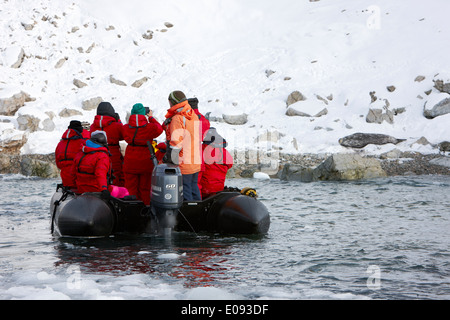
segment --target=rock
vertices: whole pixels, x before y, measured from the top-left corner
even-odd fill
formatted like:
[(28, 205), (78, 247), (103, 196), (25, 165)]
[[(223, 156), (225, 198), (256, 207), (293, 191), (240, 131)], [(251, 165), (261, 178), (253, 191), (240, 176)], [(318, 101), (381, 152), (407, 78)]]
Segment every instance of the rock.
[(98, 106), (103, 100), (101, 97), (96, 97), (94, 98), (93, 98), (86, 100), (82, 102), (82, 109), (85, 110), (92, 110), (97, 108)]
[(95, 43), (92, 43), (88, 48), (86, 51), (87, 54), (88, 52), (88, 54), (92, 51), (95, 46)]
[(169, 22), (165, 22), (164, 25), (168, 28), (172, 28), (174, 25), (173, 24)]
[(113, 75), (110, 75), (110, 82), (117, 85), (123, 86), (127, 86), (128, 85), (124, 82), (120, 80), (114, 78)]
[(44, 131), (51, 132), (55, 129), (55, 125), (53, 121), (49, 118), (46, 119), (42, 122), (43, 128)]
[(426, 79), (426, 77), (422, 75), (418, 75), (415, 79), (414, 81), (416, 82), (420, 82)]
[(426, 145), (430, 145), (430, 143), (423, 135), (422, 137), (418, 139), (418, 140), (413, 143), (414, 144)]
[(70, 117), (80, 115), (82, 115), (82, 112), (78, 111), (79, 110), (64, 108), (59, 114), (60, 117)]
[(448, 141), (444, 141), (438, 144), (438, 145), (440, 152), (446, 153), (444, 152), (450, 152), (450, 142)]
[(336, 154), (331, 156), (311, 172), (313, 181), (342, 180), (352, 180), (369, 179), (381, 177), (385, 177), (386, 173), (382, 168), (379, 160), (372, 158), (364, 158), (356, 154)]
[(297, 110), (295, 108), (289, 107), (286, 111), (285, 115), (286, 114), (288, 116), (299, 116), (306, 117), (310, 117), (312, 116), (308, 114)]
[[(424, 104), (424, 108), (423, 115), (428, 119), (432, 119), (436, 117), (444, 115), (450, 113), (450, 97), (446, 94), (440, 94), (439, 96), (440, 98), (445, 97), (444, 99), (435, 104), (434, 103), (433, 99), (429, 100)], [(430, 108), (428, 108), (427, 104), (431, 104)]]
[[(17, 132), (17, 130), (11, 129), (6, 129), (1, 133), (0, 138), (0, 154), (19, 154), (22, 147), (27, 141), (27, 135), (23, 132)], [(2, 170), (0, 170), (1, 173), (6, 173)]]
[(245, 169), (241, 171), (239, 175), (243, 178), (252, 178), (254, 173), (256, 172), (256, 169)]
[(143, 38), (149, 40), (153, 38), (153, 31), (149, 30), (147, 30), (147, 32), (143, 34), (142, 35)]
[(293, 91), (288, 97), (286, 102), (287, 106), (287, 107), (299, 101), (303, 101), (307, 99), (306, 98), (303, 94), (298, 91)]
[(22, 22), (21, 25), (23, 26), (26, 31), (31, 31), (34, 27), (34, 25), (32, 24)]
[(306, 101), (302, 100), (289, 106), (285, 113), (287, 116), (291, 116), (314, 117), (319, 117), (327, 114), (328, 110), (324, 105), (323, 101), (319, 100), (310, 100)]
[(79, 88), (83, 88), (84, 87), (88, 85), (82, 81), (78, 79), (74, 79), (73, 82), (74, 85)]
[(229, 115), (223, 114), (222, 117), (224, 121), (228, 124), (233, 125), (242, 125), (248, 122), (248, 115), (244, 113), (245, 114), (237, 115)]
[(397, 144), (407, 139), (398, 139), (391, 136), (382, 134), (362, 133), (356, 133), (339, 139), (339, 144), (345, 147), (358, 148), (363, 148), (369, 144), (381, 145), (390, 143)]
[(450, 158), (448, 157), (439, 157), (441, 158), (436, 158), (429, 161), (432, 165), (437, 165), (446, 167), (450, 168)]
[(144, 77), (140, 79), (135, 81), (131, 86), (137, 88), (141, 87), (144, 83), (148, 81), (149, 79), (148, 77)]
[(65, 57), (63, 58), (62, 58), (56, 63), (55, 68), (57, 69), (62, 67), (63, 65), (68, 59), (69, 58)]
[(24, 106), (25, 102), (35, 101), (35, 98), (30, 97), (30, 95), (23, 91), (20, 91), (22, 92), (13, 95), (12, 97), (8, 98), (4, 98), (0, 99), (0, 115), (13, 116), (17, 111), (20, 107)]
[(18, 158), (20, 158), (19, 151), (14, 154), (6, 154), (3, 150), (0, 154), (0, 174), (17, 174), (20, 172), (19, 167), (17, 164), (18, 163)]
[(18, 54), (16, 62), (14, 62), (11, 66), (11, 68), (20, 68), (21, 64), (22, 64), (25, 57), (25, 54), (23, 49), (21, 47), (20, 50)]
[(25, 114), (27, 115), (20, 115), (17, 119), (18, 126), (18, 130), (25, 131), (34, 132), (39, 130), (39, 127), (40, 119), (37, 118), (31, 115)]
[(389, 92), (394, 92), (396, 89), (396, 87), (392, 85), (390, 86), (388, 86), (387, 89)]
[(370, 108), (368, 113), (366, 117), (366, 122), (369, 123), (375, 123), (380, 124), (384, 121), (389, 122), (387, 123), (393, 124), (394, 120), (394, 112), (390, 110), (386, 110), (384, 113), (382, 109), (374, 109)]
[(446, 93), (450, 94), (450, 82), (446, 83), (445, 84), (443, 80), (438, 80), (434, 81), (435, 85), (434, 86), (437, 90), (443, 93)]
[(294, 181), (311, 182), (313, 181), (313, 172), (314, 168), (309, 168), (299, 165), (288, 163), (283, 166), (283, 167), (281, 171), (279, 171), (277, 175), (280, 180)]
[(399, 149), (396, 148), (392, 150), (387, 152), (380, 155), (380, 159), (397, 159), (401, 157), (402, 153)]
[(21, 173), (26, 176), (35, 176), (45, 178), (59, 178), (59, 171), (55, 164), (51, 162), (35, 159), (27, 157), (23, 157), (20, 163)]
[(45, 113), (52, 121), (56, 115), (55, 114), (53, 111), (46, 111)]
[(277, 71), (275, 71), (268, 69), (264, 72), (266, 73), (266, 77), (269, 77), (276, 72)]

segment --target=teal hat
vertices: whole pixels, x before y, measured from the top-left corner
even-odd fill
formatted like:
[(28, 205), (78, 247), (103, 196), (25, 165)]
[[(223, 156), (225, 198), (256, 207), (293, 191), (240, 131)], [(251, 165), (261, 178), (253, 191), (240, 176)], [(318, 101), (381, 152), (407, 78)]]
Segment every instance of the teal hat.
[(145, 108), (141, 103), (137, 103), (135, 104), (134, 104), (131, 111), (131, 115), (137, 114), (141, 115), (145, 115)]

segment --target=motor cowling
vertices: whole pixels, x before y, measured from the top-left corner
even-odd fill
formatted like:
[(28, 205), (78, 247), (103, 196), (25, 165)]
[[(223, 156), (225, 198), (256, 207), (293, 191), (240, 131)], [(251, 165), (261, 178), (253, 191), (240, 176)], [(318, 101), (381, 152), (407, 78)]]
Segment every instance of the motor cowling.
[(151, 194), (151, 209), (156, 216), (160, 228), (165, 229), (174, 227), (176, 223), (176, 216), (183, 203), (183, 190), (182, 175), (178, 166), (164, 163), (156, 165), (152, 173)]

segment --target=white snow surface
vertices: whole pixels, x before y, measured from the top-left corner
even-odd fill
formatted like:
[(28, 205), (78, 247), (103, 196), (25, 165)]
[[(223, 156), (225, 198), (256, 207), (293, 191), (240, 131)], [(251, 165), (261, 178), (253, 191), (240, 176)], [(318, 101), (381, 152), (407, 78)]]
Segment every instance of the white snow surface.
[[(211, 122), (229, 143), (229, 149), (255, 149), (291, 153), (335, 153), (352, 151), (339, 145), (338, 139), (356, 132), (383, 133), (408, 140), (397, 145), (366, 146), (365, 153), (381, 153), (396, 148), (427, 153), (439, 152), (428, 145), (413, 143), (423, 136), (434, 144), (450, 139), (450, 114), (427, 120), (422, 114), (426, 102), (438, 102), (443, 94), (433, 88), (435, 80), (450, 81), (448, 57), (450, 25), (448, 0), (358, 0), (323, 0), (312, 2), (305, 0), (167, 0), (163, 1), (73, 0), (8, 0), (0, 4), (0, 100), (24, 90), (35, 99), (19, 109), (14, 116), (0, 116), (0, 140), (23, 134), (27, 134), (28, 140), (21, 153), (51, 153), (71, 120), (92, 121), (97, 111), (81, 109), (82, 101), (96, 97), (111, 102), (123, 121), (134, 103), (140, 102), (154, 110), (155, 117), (162, 121), (168, 107), (168, 94), (174, 90), (181, 90), (189, 97), (198, 97), (200, 112), (218, 118), (227, 115), (248, 114), (248, 122), (243, 125), (232, 125), (222, 122)], [(319, 111), (326, 107), (329, 113), (320, 117), (285, 116), (287, 95), (296, 90), (301, 92), (307, 99), (291, 106), (298, 110)], [(389, 102), (388, 109), (405, 108), (405, 112), (394, 116), (394, 123), (368, 124), (365, 119), (370, 108), (384, 108), (386, 98)], [(17, 116), (30, 114), (41, 120), (38, 131), (30, 133), (18, 130)], [(279, 131), (279, 139), (270, 142), (256, 138), (267, 132)], [(82, 115), (65, 118), (58, 115), (65, 108), (79, 110)], [(26, 57), (19, 68), (10, 68), (22, 47)], [(54, 131), (44, 131), (42, 122), (50, 117), (55, 125)], [(144, 77), (150, 79), (139, 88), (131, 87), (133, 82)], [(110, 75), (128, 84), (121, 87), (110, 82)], [(75, 78), (87, 83), (86, 87), (78, 88), (72, 83)], [(67, 59), (59, 69), (54, 67), (61, 58)], [(370, 94), (373, 90), (378, 99), (372, 104)], [(142, 37), (149, 31), (153, 32), (151, 40)], [(386, 89), (391, 85), (396, 87), (393, 93)], [(415, 81), (417, 76), (426, 77), (421, 81)], [(164, 141), (164, 133), (157, 140)]]

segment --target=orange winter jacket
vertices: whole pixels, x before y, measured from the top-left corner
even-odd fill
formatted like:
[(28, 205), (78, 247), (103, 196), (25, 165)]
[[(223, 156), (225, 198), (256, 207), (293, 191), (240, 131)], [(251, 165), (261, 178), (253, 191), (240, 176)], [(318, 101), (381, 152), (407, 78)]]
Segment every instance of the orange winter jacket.
[(165, 126), (166, 139), (173, 149), (181, 149), (179, 156), (179, 165), (182, 175), (191, 174), (201, 171), (201, 161), (202, 163), (201, 153), (202, 149), (201, 144), (202, 139), (200, 129), (200, 121), (194, 111), (190, 106), (187, 100), (173, 106), (168, 110), (165, 118), (171, 121)]

